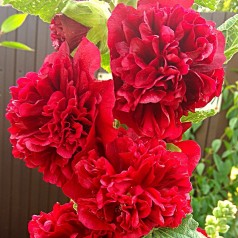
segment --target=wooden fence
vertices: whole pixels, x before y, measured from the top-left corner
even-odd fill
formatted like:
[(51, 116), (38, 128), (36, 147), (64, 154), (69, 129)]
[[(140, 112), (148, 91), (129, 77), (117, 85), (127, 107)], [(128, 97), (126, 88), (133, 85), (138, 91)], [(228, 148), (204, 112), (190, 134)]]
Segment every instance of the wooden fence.
[[(35, 52), (15, 51), (17, 50), (7, 49), (0, 47), (0, 130), (1, 134), (0, 145), (0, 237), (5, 238), (24, 238), (29, 237), (27, 230), (27, 224), (33, 214), (39, 214), (40, 211), (50, 211), (53, 204), (57, 201), (66, 202), (67, 200), (58, 188), (42, 181), (42, 175), (36, 171), (26, 168), (23, 162), (17, 159), (13, 159), (11, 155), (11, 146), (9, 143), (9, 135), (7, 131), (8, 123), (5, 119), (5, 110), (10, 98), (8, 86), (14, 85), (17, 78), (24, 75), (29, 71), (37, 71), (40, 67), (46, 54), (53, 51), (49, 37), (49, 33), (48, 24), (43, 23), (39, 18), (28, 16), (27, 20), (21, 28), (17, 31), (6, 35), (6, 40), (17, 41), (25, 43), (35, 50)], [(10, 15), (16, 12), (7, 6), (0, 8), (0, 23)]]
[[(16, 79), (24, 75), (29, 71), (37, 71), (41, 65), (46, 54), (53, 51), (49, 37), (48, 25), (39, 20), (39, 18), (28, 16), (27, 20), (21, 28), (15, 32), (6, 35), (4, 39), (14, 41), (19, 41), (27, 44), (35, 50), (35, 52), (30, 52), (18, 51), (10, 49), (0, 48), (0, 138), (0, 231), (0, 237), (5, 238), (25, 238), (29, 237), (27, 230), (27, 224), (33, 214), (39, 214), (41, 210), (47, 212), (51, 210), (53, 204), (57, 201), (64, 203), (68, 200), (64, 196), (59, 189), (52, 185), (47, 184), (42, 181), (42, 176), (37, 171), (26, 168), (22, 161), (12, 158), (11, 153), (11, 146), (9, 142), (8, 123), (5, 119), (5, 110), (10, 98), (9, 91), (9, 87), (15, 84)], [(203, 148), (210, 145), (211, 141), (215, 138), (221, 135), (226, 124), (225, 115), (226, 114), (222, 113), (210, 119), (207, 119), (197, 134), (198, 141)], [(228, 13), (214, 13), (212, 14), (203, 14), (208, 19), (214, 20), (219, 25), (232, 14)], [(237, 76), (228, 69), (237, 67), (238, 58), (237, 57), (232, 60), (227, 69), (227, 77), (232, 81), (237, 80)], [(8, 7), (0, 7), (0, 23), (10, 15), (14, 14), (16, 11)]]

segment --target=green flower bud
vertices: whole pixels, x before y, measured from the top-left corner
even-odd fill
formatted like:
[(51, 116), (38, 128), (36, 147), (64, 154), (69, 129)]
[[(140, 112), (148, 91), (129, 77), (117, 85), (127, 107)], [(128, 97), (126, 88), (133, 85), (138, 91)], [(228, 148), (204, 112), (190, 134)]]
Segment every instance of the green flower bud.
[(218, 218), (217, 220), (217, 224), (218, 226), (222, 226), (227, 224), (227, 219), (225, 218)]
[(217, 207), (213, 209), (213, 214), (216, 218), (223, 217), (223, 215), (222, 211), (220, 207)]
[(209, 215), (207, 215), (206, 220), (206, 225), (216, 225), (217, 224), (217, 220), (215, 216)]
[(215, 235), (217, 233), (216, 228), (215, 226), (209, 225), (205, 227), (205, 230), (208, 235), (213, 235), (214, 234)]
[(221, 225), (223, 226), (218, 226), (218, 231), (221, 233), (225, 233), (229, 230), (230, 226), (228, 225)]
[(222, 208), (221, 210), (223, 214), (223, 216), (229, 215), (230, 211), (230, 209), (228, 208)]

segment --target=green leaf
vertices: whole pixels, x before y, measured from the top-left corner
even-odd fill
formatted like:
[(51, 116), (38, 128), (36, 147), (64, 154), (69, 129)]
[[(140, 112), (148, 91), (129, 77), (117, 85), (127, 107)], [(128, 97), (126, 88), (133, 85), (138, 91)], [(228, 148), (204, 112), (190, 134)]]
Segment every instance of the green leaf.
[(108, 52), (104, 54), (101, 54), (101, 67), (109, 73), (111, 73), (110, 62), (110, 56)]
[(229, 125), (231, 129), (234, 129), (236, 127), (238, 120), (238, 118), (236, 117), (234, 118), (233, 118), (229, 121)]
[(188, 116), (182, 116), (181, 121), (182, 122), (187, 122), (198, 123), (209, 117), (214, 116), (217, 112), (216, 110), (212, 109), (210, 110), (198, 111), (194, 113), (190, 112), (189, 111)]
[(209, 9), (214, 11), (215, 10), (216, 10), (217, 5), (219, 1), (215, 0), (195, 0), (195, 3), (200, 6), (207, 8), (209, 8)]
[(223, 163), (220, 156), (218, 154), (214, 154), (213, 156), (215, 164), (219, 172), (220, 170), (221, 172), (223, 165)]
[(205, 183), (201, 185), (201, 189), (204, 195), (207, 195), (208, 194), (210, 190), (210, 186), (206, 183)]
[(27, 14), (15, 14), (11, 16), (10, 16), (2, 23), (1, 28), (1, 33), (7, 33), (15, 30), (21, 26), (24, 22), (27, 16)]
[(212, 146), (213, 152), (215, 152), (215, 153), (220, 149), (222, 142), (220, 139), (215, 139), (214, 141), (213, 139)]
[(203, 163), (199, 163), (196, 168), (197, 173), (200, 175), (202, 175), (203, 172), (205, 168), (205, 164)]
[(30, 51), (34, 51), (33, 49), (28, 46), (24, 44), (19, 42), (9, 41), (2, 41), (4, 42), (0, 42), (0, 46), (3, 46), (4, 47), (16, 49)]
[(235, 153), (235, 151), (233, 150), (227, 150), (223, 152), (222, 157), (223, 158), (225, 158)]
[(223, 23), (219, 28), (218, 26), (218, 30), (222, 31), (226, 39), (226, 46), (225, 50), (226, 62), (224, 63), (227, 63), (238, 50), (238, 34), (237, 36), (238, 28), (238, 13)]
[(92, 42), (96, 45), (97, 45), (100, 50), (101, 53), (103, 54), (108, 51), (107, 42), (107, 30), (106, 26), (99, 26), (99, 25), (90, 29), (86, 37)]
[(204, 238), (204, 236), (200, 233), (196, 231), (197, 227), (198, 227), (198, 223), (193, 219), (191, 214), (190, 214), (183, 220), (182, 224), (178, 227), (173, 229), (171, 228), (155, 228), (151, 233), (146, 236), (143, 237), (145, 238)]
[(234, 131), (230, 128), (228, 127), (226, 128), (225, 129), (225, 133), (229, 140), (230, 139), (231, 139), (233, 135)]
[(56, 13), (60, 13), (61, 11), (69, 0), (21, 0), (3, 0), (3, 4), (11, 4), (14, 8), (23, 12), (38, 16), (44, 21), (49, 23), (53, 17)]
[(232, 162), (230, 160), (226, 160), (223, 164), (222, 170), (221, 171), (224, 177), (224, 178), (228, 179), (227, 176), (231, 171), (232, 166)]
[(98, 46), (102, 54), (104, 54), (108, 52), (107, 41), (107, 21), (110, 16), (110, 10), (109, 12), (110, 7), (108, 3), (102, 1), (96, 0), (88, 0), (90, 1), (68, 2), (62, 11), (62, 13), (69, 17), (85, 26), (89, 27), (90, 29), (87, 34), (87, 38), (92, 42)]

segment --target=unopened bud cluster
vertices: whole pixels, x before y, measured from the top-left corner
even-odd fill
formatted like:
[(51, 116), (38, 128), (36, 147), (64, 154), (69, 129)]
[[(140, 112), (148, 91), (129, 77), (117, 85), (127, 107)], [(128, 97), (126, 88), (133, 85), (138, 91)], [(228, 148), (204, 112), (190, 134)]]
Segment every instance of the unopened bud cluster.
[(231, 203), (230, 201), (226, 200), (224, 201), (218, 201), (218, 203), (217, 207), (213, 209), (213, 215), (208, 215), (206, 218), (206, 220), (205, 229), (210, 238), (221, 238), (223, 237), (218, 234), (220, 233), (226, 233), (229, 229), (230, 228), (228, 224), (227, 226), (228, 221), (229, 221), (235, 218), (235, 213), (236, 215), (237, 210), (236, 206)]

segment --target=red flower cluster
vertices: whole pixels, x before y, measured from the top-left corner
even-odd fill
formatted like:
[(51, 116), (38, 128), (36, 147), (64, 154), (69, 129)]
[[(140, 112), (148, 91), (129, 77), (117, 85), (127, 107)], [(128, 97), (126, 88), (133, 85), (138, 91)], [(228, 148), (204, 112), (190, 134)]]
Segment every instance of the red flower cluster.
[[(220, 94), (223, 77), (224, 47), (224, 38), (220, 32), (216, 30), (212, 22), (208, 22), (190, 8), (193, 0), (180, 0), (181, 5), (175, 5), (177, 0), (139, 0), (137, 9), (120, 4), (114, 10), (108, 22), (109, 34), (108, 42), (111, 56), (111, 65), (114, 81), (98, 81), (94, 75), (100, 65), (100, 56), (98, 48), (82, 36), (89, 30), (63, 15), (55, 16), (51, 26), (53, 43), (59, 51), (48, 56), (38, 73), (29, 73), (17, 81), (18, 85), (11, 88), (12, 98), (7, 108), (6, 116), (11, 124), (10, 130), (14, 156), (24, 160), (27, 166), (33, 168), (38, 167), (43, 174), (44, 180), (62, 187), (63, 192), (77, 203), (77, 213), (70, 203), (63, 205), (56, 204), (49, 214), (43, 213), (33, 218), (29, 225), (30, 237), (108, 238), (128, 238), (141, 237), (149, 233), (155, 227), (177, 227), (185, 216), (192, 211), (189, 193), (192, 189), (190, 177), (200, 158), (200, 147), (193, 141), (178, 141), (183, 133), (190, 124), (181, 123), (180, 118), (196, 108), (205, 106), (213, 97)], [(113, 129), (113, 112), (115, 117), (128, 126), (129, 130)], [(74, 49), (81, 40), (80, 46), (74, 56), (70, 57), (70, 50)], [(172, 141), (175, 151), (169, 151), (167, 141)]]
[(191, 141), (178, 142), (177, 146), (181, 148), (181, 152), (173, 152), (166, 150), (166, 143), (156, 139), (138, 138), (134, 140), (127, 136), (122, 136), (107, 145), (105, 155), (99, 154), (96, 150), (92, 150), (80, 158), (74, 167), (75, 171), (74, 175), (71, 180), (62, 187), (65, 194), (73, 199), (78, 204), (78, 217), (79, 221), (94, 232), (103, 231), (115, 234), (111, 237), (140, 237), (147, 234), (155, 227), (174, 227), (178, 226), (186, 215), (191, 212), (190, 200), (189, 193), (192, 189), (190, 181), (190, 176), (200, 157), (200, 148), (195, 142)]
[[(151, 137), (156, 136), (167, 141), (173, 141), (181, 138), (181, 134), (191, 125), (180, 122), (181, 117), (196, 108), (203, 107), (213, 98), (221, 93), (224, 72), (222, 66), (225, 60), (224, 51), (225, 40), (221, 32), (215, 29), (215, 24), (202, 18), (197, 12), (176, 4), (177, 1), (152, 0), (148, 1), (140, 0), (138, 9), (120, 4), (114, 10), (108, 22), (108, 42), (111, 58), (111, 67), (114, 79), (116, 98), (116, 105), (114, 111), (115, 117), (132, 128), (138, 133)], [(192, 1), (180, 1), (185, 7), (189, 7)]]
[[(45, 60), (45, 62), (38, 73), (28, 73), (25, 77), (18, 79), (18, 86), (11, 87), (12, 98), (7, 108), (7, 112), (6, 116), (9, 120), (11, 124), (10, 131), (11, 135), (10, 139), (13, 146), (13, 155), (17, 158), (24, 159), (28, 167), (39, 167), (40, 172), (44, 172), (44, 180), (51, 183), (61, 186), (71, 177), (72, 173), (71, 163), (73, 155), (89, 147), (93, 147), (98, 137), (103, 141), (107, 142), (113, 139), (113, 127), (112, 108), (114, 104), (113, 85), (112, 81), (97, 81), (94, 77), (94, 72), (100, 67), (100, 58), (98, 50), (96, 46), (84, 39), (80, 44), (80, 48), (75, 55), (73, 59), (69, 56), (69, 50), (66, 44), (62, 45), (59, 51), (48, 56)], [(107, 130), (108, 135), (103, 132)]]

